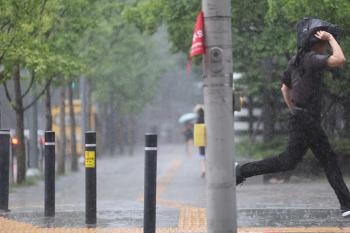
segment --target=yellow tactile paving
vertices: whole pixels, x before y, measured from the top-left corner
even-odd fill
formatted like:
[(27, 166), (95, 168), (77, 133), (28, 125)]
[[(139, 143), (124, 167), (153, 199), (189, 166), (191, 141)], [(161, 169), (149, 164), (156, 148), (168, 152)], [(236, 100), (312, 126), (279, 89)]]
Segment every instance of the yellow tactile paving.
[(206, 214), (206, 212), (204, 208), (181, 208), (180, 211), (179, 221), (178, 228), (182, 231), (187, 231), (194, 230), (201, 231), (205, 232), (207, 227)]
[(259, 227), (261, 228), (241, 228), (239, 229), (239, 233), (350, 233), (350, 228), (325, 227), (312, 227), (308, 228), (302, 227), (280, 228), (263, 228)]
[[(142, 228), (68, 228), (39, 228), (31, 225), (0, 217), (0, 233), (144, 233)], [(206, 232), (206, 225), (201, 225), (205, 220), (205, 213), (204, 209), (196, 208), (189, 209), (184, 207), (181, 211), (181, 216), (179, 222), (179, 226), (176, 228), (158, 228), (156, 232), (159, 233), (197, 233)], [(322, 227), (316, 227), (306, 228), (302, 227), (292, 228), (261, 228), (239, 228), (237, 233), (350, 233), (350, 228)]]

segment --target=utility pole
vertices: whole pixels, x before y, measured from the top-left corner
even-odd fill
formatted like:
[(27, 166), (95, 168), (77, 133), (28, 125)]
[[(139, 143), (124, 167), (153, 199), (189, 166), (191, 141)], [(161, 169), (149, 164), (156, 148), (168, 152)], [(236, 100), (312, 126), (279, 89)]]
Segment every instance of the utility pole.
[(232, 55), (231, 0), (203, 0), (202, 7), (204, 14), (205, 36), (205, 44), (206, 50), (204, 60), (204, 93), (205, 115), (207, 143), (207, 213), (208, 233), (237, 233), (236, 200), (236, 182), (234, 169), (233, 142), (233, 103), (232, 77), (233, 72)]

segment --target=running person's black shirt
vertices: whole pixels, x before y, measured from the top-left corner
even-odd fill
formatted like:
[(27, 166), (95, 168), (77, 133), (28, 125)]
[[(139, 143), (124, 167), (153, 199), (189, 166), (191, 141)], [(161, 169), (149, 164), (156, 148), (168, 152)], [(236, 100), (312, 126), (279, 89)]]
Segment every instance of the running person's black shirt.
[(321, 112), (321, 86), (323, 73), (327, 67), (327, 61), (330, 55), (323, 54), (319, 54), (313, 51), (309, 51), (311, 52), (306, 53), (300, 63), (301, 69), (294, 66), (294, 62), (295, 58), (291, 59), (282, 79), (283, 83), (290, 88), (291, 100), (296, 107), (302, 108), (315, 115), (319, 116)]

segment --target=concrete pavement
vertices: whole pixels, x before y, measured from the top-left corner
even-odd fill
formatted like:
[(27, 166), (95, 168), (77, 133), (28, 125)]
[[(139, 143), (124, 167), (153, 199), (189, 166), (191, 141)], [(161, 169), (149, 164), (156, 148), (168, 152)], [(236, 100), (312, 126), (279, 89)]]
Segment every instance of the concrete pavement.
[[(249, 180), (242, 186), (237, 187), (238, 223), (241, 232), (350, 232), (350, 219), (344, 219), (340, 216), (339, 205), (333, 192), (325, 179), (296, 183), (269, 185), (263, 185), (260, 177)], [(197, 156), (186, 157), (183, 146), (160, 146), (158, 156), (157, 215), (158, 232), (206, 232), (206, 214), (205, 209), (206, 195), (205, 180), (200, 177), (200, 163)], [(105, 157), (97, 161), (97, 190), (98, 225), (92, 232), (142, 232), (143, 210), (143, 187), (144, 157), (141, 147), (133, 157), (126, 156), (120, 157)], [(74, 232), (84, 232), (85, 204), (84, 170), (80, 168), (80, 172), (57, 178), (56, 187), (56, 216), (53, 220), (45, 218), (43, 213), (44, 187), (42, 182), (32, 187), (17, 188), (10, 193), (10, 213), (2, 214), (4, 218), (0, 218), (0, 232), (31, 232), (22, 229), (31, 229), (35, 232), (47, 232), (49, 227), (51, 232), (65, 232), (70, 229)], [(15, 229), (16, 225), (21, 228)]]

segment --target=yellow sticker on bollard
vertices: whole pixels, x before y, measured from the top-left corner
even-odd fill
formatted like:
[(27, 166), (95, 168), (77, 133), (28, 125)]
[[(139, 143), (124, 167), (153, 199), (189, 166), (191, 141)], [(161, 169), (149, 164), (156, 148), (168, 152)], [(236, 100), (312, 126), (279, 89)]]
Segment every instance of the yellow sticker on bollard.
[(194, 127), (194, 145), (197, 147), (202, 147), (206, 146), (206, 135), (205, 124), (195, 124)]
[(96, 155), (95, 151), (85, 151), (85, 167), (88, 168), (95, 168), (95, 153)]

